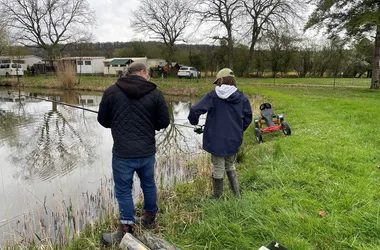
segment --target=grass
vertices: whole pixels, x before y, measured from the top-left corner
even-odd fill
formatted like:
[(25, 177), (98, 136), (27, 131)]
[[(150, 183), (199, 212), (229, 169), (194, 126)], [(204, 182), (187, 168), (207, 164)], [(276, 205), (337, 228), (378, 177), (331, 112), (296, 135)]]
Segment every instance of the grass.
[[(210, 200), (211, 189), (210, 176), (211, 166), (208, 161), (194, 164), (204, 168), (193, 183), (177, 185), (173, 191), (162, 192), (159, 200), (161, 211), (155, 232), (182, 249), (256, 249), (274, 240), (291, 249), (380, 249), (380, 189), (378, 185), (380, 158), (380, 133), (378, 107), (379, 91), (356, 88), (329, 89), (325, 88), (285, 88), (254, 86), (241, 86), (244, 92), (253, 98), (252, 105), (257, 106), (264, 101), (271, 102), (276, 113), (284, 113), (286, 121), (290, 124), (293, 134), (287, 138), (282, 133), (264, 134), (264, 144), (256, 144), (251, 126), (246, 133), (237, 166), (242, 192), (242, 199), (234, 199), (225, 182), (225, 196), (220, 200)], [(88, 245), (88, 249), (99, 249)]]
[[(160, 213), (157, 226), (154, 232), (182, 249), (256, 249), (274, 240), (291, 249), (301, 250), (316, 249), (380, 249), (380, 189), (378, 185), (380, 169), (380, 118), (378, 105), (380, 96), (379, 90), (369, 90), (369, 84), (352, 88), (336, 88), (295, 86), (291, 88), (245, 84), (239, 86), (250, 98), (255, 109), (264, 101), (271, 102), (276, 113), (283, 113), (292, 130), (292, 136), (286, 137), (280, 133), (263, 134), (264, 144), (256, 144), (252, 126), (246, 131), (237, 166), (242, 193), (242, 199), (234, 199), (225, 181), (225, 194), (221, 200), (210, 200), (211, 188), (210, 176), (211, 166), (207, 158), (188, 164), (198, 169), (198, 177), (193, 183), (179, 184), (172, 190), (161, 191), (159, 198)], [(108, 231), (116, 226), (108, 222), (89, 228), (67, 249), (100, 249), (99, 239), (102, 232)], [(194, 94), (204, 93), (214, 86), (189, 82), (185, 88), (195, 88)], [(176, 84), (171, 80), (159, 81), (158, 85), (164, 89), (183, 89), (182, 82)], [(348, 79), (346, 83), (350, 87)]]
[[(252, 127), (247, 131), (242, 152), (242, 161), (238, 168), (243, 196), (241, 200), (232, 199), (229, 191), (225, 198), (220, 201), (212, 201), (194, 196), (184, 200), (185, 194), (178, 195), (179, 199), (178, 204), (189, 203), (184, 208), (190, 215), (196, 207), (198, 216), (192, 224), (181, 221), (168, 221), (166, 226), (172, 228), (163, 233), (164, 237), (183, 249), (256, 249), (274, 239), (291, 249), (380, 249), (379, 200), (379, 188), (377, 184), (380, 173), (377, 167), (380, 163), (379, 135), (380, 127), (376, 125), (380, 122), (377, 105), (380, 95), (378, 91), (355, 89), (342, 89), (330, 90), (315, 88), (310, 89), (268, 88), (257, 89), (244, 87), (246, 93), (261, 93), (266, 101), (270, 101), (276, 111), (283, 112), (293, 131), (293, 135), (287, 138), (278, 133), (264, 136), (265, 143), (260, 145), (255, 143)], [(209, 181), (205, 175), (204, 181)], [(192, 190), (188, 187), (181, 189)]]

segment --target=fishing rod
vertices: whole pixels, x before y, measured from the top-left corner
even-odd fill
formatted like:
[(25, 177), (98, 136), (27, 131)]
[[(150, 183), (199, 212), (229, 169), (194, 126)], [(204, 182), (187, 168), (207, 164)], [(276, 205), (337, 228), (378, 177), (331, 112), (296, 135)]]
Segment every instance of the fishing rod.
[[(47, 98), (36, 97), (28, 95), (16, 94), (21, 97), (22, 96), (27, 98), (31, 98), (41, 100), (59, 104), (75, 108), (81, 109), (87, 111), (92, 112), (97, 114), (98, 112), (98, 111), (82, 107), (70, 104), (63, 102), (46, 99)], [(197, 131), (201, 131), (200, 128), (203, 128), (203, 125), (199, 127), (199, 126), (194, 128), (194, 126), (192, 126), (184, 124), (179, 124), (171, 122), (170, 124), (180, 126), (189, 128), (193, 128), (196, 133), (200, 133)], [(12, 95), (13, 94), (9, 91), (8, 90), (8, 95)]]

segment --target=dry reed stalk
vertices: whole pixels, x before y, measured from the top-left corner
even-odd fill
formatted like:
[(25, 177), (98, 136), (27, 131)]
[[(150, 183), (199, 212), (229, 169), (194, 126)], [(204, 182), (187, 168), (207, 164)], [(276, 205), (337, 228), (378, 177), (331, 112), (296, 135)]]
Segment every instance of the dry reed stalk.
[(76, 83), (77, 83), (76, 70), (76, 65), (70, 61), (59, 60), (57, 64), (57, 76), (59, 79), (61, 83), (61, 87), (64, 89), (73, 89)]

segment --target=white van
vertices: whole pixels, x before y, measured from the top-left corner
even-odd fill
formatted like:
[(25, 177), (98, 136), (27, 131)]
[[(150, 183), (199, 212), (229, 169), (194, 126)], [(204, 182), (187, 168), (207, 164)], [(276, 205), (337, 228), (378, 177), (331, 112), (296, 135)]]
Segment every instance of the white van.
[(16, 63), (1, 63), (0, 66), (0, 76), (8, 76), (6, 77), (13, 76), (23, 76), (24, 74), (23, 69), (21, 65)]

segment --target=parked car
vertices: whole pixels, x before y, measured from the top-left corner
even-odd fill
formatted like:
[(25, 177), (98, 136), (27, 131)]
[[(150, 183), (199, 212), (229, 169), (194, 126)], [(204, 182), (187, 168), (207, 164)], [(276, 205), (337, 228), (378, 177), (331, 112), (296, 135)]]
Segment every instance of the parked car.
[(0, 66), (0, 76), (14, 76), (18, 75), (19, 76), (23, 76), (24, 74), (22, 66), (20, 64), (12, 63), (1, 63)]
[(195, 68), (194, 67), (182, 66), (178, 71), (178, 75), (177, 73), (178, 78), (182, 78), (185, 77), (190, 79), (193, 78), (200, 78), (201, 75), (199, 71)]

